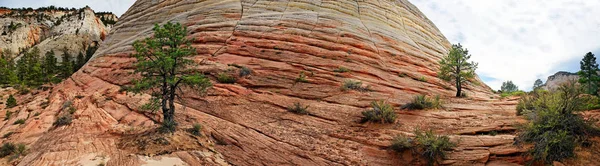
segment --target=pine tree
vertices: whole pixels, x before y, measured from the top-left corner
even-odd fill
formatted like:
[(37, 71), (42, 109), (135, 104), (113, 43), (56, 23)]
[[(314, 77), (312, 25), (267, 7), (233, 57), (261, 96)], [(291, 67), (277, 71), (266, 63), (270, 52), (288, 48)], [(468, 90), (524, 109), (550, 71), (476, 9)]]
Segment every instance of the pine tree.
[(533, 90), (535, 90), (541, 87), (543, 84), (542, 80), (538, 79), (537, 79), (534, 84), (533, 86)]
[(196, 90), (202, 94), (212, 85), (207, 77), (201, 74), (191, 74), (195, 72), (187, 70), (187, 67), (194, 65), (194, 61), (187, 58), (196, 53), (190, 42), (186, 38), (187, 29), (178, 23), (176, 24), (168, 23), (163, 26), (156, 25), (153, 29), (154, 36), (143, 40), (134, 42), (133, 46), (136, 52), (133, 56), (138, 60), (135, 64), (135, 73), (141, 74), (141, 80), (133, 80), (134, 86), (127, 89), (136, 93), (140, 93), (147, 90), (151, 90), (152, 99), (150, 103), (146, 104), (144, 107), (154, 111), (162, 108), (163, 118), (163, 124), (161, 128), (163, 132), (174, 132), (177, 124), (174, 117), (175, 113), (175, 100), (178, 95), (182, 93), (181, 86), (185, 86)]
[(448, 55), (449, 56), (444, 57), (440, 62), (441, 69), (437, 76), (442, 79), (448, 81), (454, 81), (455, 85), (456, 85), (457, 89), (456, 97), (460, 97), (462, 89), (463, 84), (470, 81), (475, 75), (475, 71), (477, 68), (478, 64), (474, 62), (468, 62), (471, 56), (468, 52), (468, 50), (463, 48), (460, 44), (456, 45), (453, 45)]
[(510, 93), (518, 91), (518, 86), (517, 86), (511, 81), (507, 81), (503, 83), (501, 87), (501, 91), (504, 93)]
[(20, 82), (26, 85), (31, 86), (36, 86), (41, 85), (43, 81), (41, 64), (40, 61), (40, 54), (39, 48), (35, 47), (30, 51), (25, 53), (17, 62), (17, 75), (19, 79)]
[(58, 63), (57, 59), (53, 50), (49, 51), (45, 54), (45, 55), (42, 68), (43, 68), (43, 73), (45, 81), (45, 82), (49, 82), (53, 80), (53, 79), (57, 73), (58, 69), (57, 63)]
[(65, 79), (71, 76), (73, 72), (74, 67), (73, 64), (72, 57), (68, 52), (68, 50), (65, 46), (62, 51), (63, 51), (63, 55), (61, 63), (61, 71), (60, 75), (62, 79)]
[(0, 55), (0, 84), (7, 85), (12, 84), (16, 84), (18, 81), (17, 74), (16, 76), (14, 64), (12, 59), (10, 50), (4, 50)]
[(580, 65), (581, 70), (577, 73), (580, 77), (579, 82), (586, 87), (587, 91), (588, 94), (597, 95), (598, 95), (598, 90), (600, 78), (598, 66), (595, 55), (590, 52), (585, 55), (583, 59), (581, 60)]
[(90, 60), (98, 48), (97, 46), (89, 46), (86, 50), (86, 57), (85, 55), (86, 62)]
[(77, 57), (76, 62), (77, 62), (76, 65), (77, 63), (76, 69), (75, 71), (79, 70), (86, 62), (85, 58), (83, 54), (83, 53), (80, 52)]

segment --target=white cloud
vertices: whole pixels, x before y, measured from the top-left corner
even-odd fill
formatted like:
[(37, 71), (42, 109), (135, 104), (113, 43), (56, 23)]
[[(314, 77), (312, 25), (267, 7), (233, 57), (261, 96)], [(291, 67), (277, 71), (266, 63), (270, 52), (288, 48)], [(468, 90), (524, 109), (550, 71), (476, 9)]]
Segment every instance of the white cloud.
[[(575, 71), (579, 69), (572, 66), (578, 66), (578, 62), (587, 52), (600, 50), (600, 9), (600, 1), (594, 0), (453, 0), (411, 0), (446, 36), (453, 43), (460, 43), (471, 51), (473, 61), (479, 62), (478, 74), (483, 77), (487, 84), (495, 89), (499, 89), (503, 81), (511, 80), (522, 89), (530, 89), (536, 79), (541, 78), (544, 82), (548, 76), (555, 73), (560, 69), (567, 69), (566, 65), (572, 67), (568, 69)], [(568, 62), (577, 64), (565, 64)]]
[(114, 13), (118, 16), (120, 16), (128, 10), (130, 6), (132, 6), (135, 0), (0, 0), (0, 6), (12, 8), (32, 7), (33, 8), (44, 7), (48, 6), (53, 5), (57, 7), (79, 8), (84, 7), (87, 5), (91, 7), (94, 11), (98, 12), (103, 11), (109, 11)]

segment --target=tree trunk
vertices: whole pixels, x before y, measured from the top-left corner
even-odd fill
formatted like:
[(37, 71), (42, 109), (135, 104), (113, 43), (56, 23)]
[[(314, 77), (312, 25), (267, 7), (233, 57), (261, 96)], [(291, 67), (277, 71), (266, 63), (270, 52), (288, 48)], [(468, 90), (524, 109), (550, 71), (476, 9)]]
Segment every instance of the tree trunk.
[(462, 88), (461, 86), (460, 79), (458, 79), (456, 80), (456, 84), (457, 90), (456, 97), (460, 97), (461, 96), (461, 92)]

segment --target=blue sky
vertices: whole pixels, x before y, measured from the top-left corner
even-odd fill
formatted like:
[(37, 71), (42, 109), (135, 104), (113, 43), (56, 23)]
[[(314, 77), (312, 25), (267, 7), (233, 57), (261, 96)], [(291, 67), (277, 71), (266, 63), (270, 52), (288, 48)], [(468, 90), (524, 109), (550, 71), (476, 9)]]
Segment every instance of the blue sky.
[(537, 78), (546, 81), (547, 77), (559, 71), (566, 71), (575, 72), (579, 70), (579, 62), (588, 51), (600, 55), (600, 9), (600, 1), (595, 0), (460, 0), (411, 0), (442, 32), (453, 43), (460, 43), (471, 51), (473, 61), (479, 62), (478, 74), (489, 86), (495, 89), (499, 89), (503, 81), (512, 80), (522, 89), (529, 90)]
[(97, 12), (104, 11), (109, 11), (114, 13), (118, 16), (120, 16), (128, 10), (131, 5), (136, 1), (134, 0), (0, 0), (0, 6), (12, 8), (32, 7), (33, 8), (44, 7), (48, 6), (53, 5), (57, 7), (67, 7), (72, 8), (70, 7), (78, 8), (85, 7), (86, 5), (90, 6), (93, 10)]

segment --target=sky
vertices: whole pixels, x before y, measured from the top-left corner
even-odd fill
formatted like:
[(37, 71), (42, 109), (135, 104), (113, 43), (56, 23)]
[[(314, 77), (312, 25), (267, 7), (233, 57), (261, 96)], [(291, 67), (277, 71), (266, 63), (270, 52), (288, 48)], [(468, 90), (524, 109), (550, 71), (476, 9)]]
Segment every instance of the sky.
[(12, 8), (33, 7), (31, 8), (46, 7), (52, 5), (57, 7), (80, 8), (84, 7), (87, 5), (89, 6), (96, 12), (108, 11), (113, 13), (120, 17), (124, 13), (128, 10), (130, 6), (132, 6), (135, 0), (0, 0), (0, 6)]
[(540, 79), (545, 82), (547, 77), (559, 71), (579, 72), (579, 62), (588, 51), (600, 56), (600, 9), (600, 0), (409, 0), (415, 5), (436, 25), (452, 44), (460, 43), (469, 50), (472, 55), (471, 60), (479, 63), (479, 67), (476, 71), (485, 83), (494, 89), (499, 89), (503, 81), (512, 80), (521, 90), (530, 90), (535, 80)]

